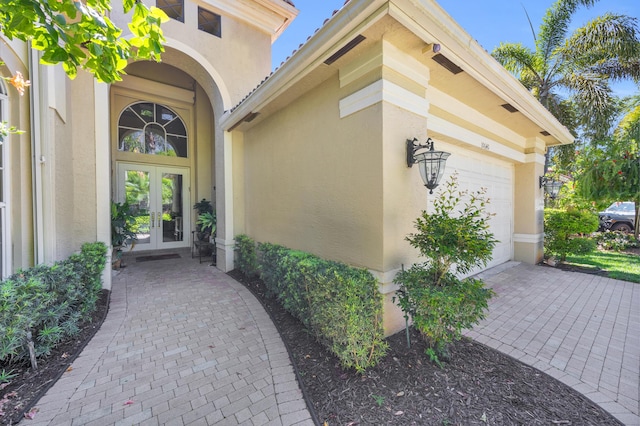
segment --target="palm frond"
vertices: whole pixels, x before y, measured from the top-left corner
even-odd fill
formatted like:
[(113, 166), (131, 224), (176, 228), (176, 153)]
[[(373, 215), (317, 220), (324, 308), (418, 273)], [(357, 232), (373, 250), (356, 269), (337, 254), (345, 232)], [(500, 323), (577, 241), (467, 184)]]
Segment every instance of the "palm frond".
[(638, 38), (637, 19), (624, 15), (608, 13), (592, 20), (583, 26), (575, 30), (561, 49), (565, 59), (576, 63), (585, 66), (615, 58), (622, 60), (631, 60), (640, 58), (640, 42)]
[(523, 77), (531, 79), (532, 77), (542, 81), (539, 68), (539, 61), (536, 60), (535, 52), (520, 43), (501, 43), (498, 47), (493, 50), (491, 54), (504, 68), (522, 80)]
[(603, 111), (612, 106), (613, 102), (612, 91), (610, 87), (608, 78), (601, 75), (587, 72), (571, 73), (564, 75), (561, 81), (562, 85), (570, 90), (573, 94), (574, 100), (580, 105), (586, 108), (597, 111)]
[(590, 7), (598, 1), (596, 0), (557, 0), (547, 11), (543, 19), (536, 44), (536, 50), (538, 54), (547, 60), (552, 57), (555, 50), (563, 44), (569, 30), (572, 16), (580, 5)]
[(590, 71), (597, 74), (606, 75), (613, 81), (618, 81), (628, 79), (633, 79), (635, 82), (640, 83), (640, 59), (622, 60), (618, 58), (614, 58), (606, 60), (594, 64), (590, 67)]

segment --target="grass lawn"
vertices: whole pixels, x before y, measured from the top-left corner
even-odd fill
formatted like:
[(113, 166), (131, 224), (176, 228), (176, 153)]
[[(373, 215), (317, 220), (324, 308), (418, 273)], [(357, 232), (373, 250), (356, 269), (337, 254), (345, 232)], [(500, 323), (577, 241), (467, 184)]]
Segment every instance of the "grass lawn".
[(607, 271), (610, 278), (618, 279), (638, 283), (640, 283), (640, 256), (638, 255), (609, 251), (596, 251), (587, 255), (575, 256), (567, 256), (566, 262), (580, 266), (590, 266), (599, 268)]

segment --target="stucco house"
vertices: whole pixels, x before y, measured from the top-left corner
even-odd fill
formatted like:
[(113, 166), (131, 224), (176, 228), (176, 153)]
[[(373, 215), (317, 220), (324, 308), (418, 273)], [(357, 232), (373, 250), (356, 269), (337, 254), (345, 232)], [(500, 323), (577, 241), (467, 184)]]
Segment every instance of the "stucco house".
[[(547, 147), (572, 142), (572, 135), (433, 0), (350, 0), (275, 71), (271, 73), (271, 44), (297, 15), (294, 5), (285, 0), (156, 0), (172, 19), (162, 27), (168, 41), (162, 63), (131, 62), (123, 81), (109, 85), (94, 81), (88, 73), (80, 73), (74, 81), (67, 80), (61, 68), (39, 65), (39, 53), (16, 41), (0, 43), (3, 76), (21, 71), (33, 84), (24, 98), (4, 86), (0, 87), (1, 118), (27, 132), (10, 136), (2, 143), (1, 256), (3, 277), (22, 267), (64, 258), (88, 241), (110, 241), (110, 200), (124, 201), (127, 191), (135, 191), (139, 211), (145, 211), (144, 234), (134, 250), (190, 248), (196, 216), (191, 206), (203, 198), (214, 202), (218, 220), (216, 244), (217, 267), (226, 272), (234, 268), (234, 237), (243, 232), (258, 241), (277, 243), (371, 270), (379, 279), (385, 299), (385, 327), (389, 332), (403, 326), (391, 301), (394, 274), (402, 267), (418, 260), (416, 252), (403, 239), (430, 198), (415, 168), (406, 167), (406, 139), (435, 140), (436, 148), (450, 153), (445, 174), (457, 171), (462, 188), (487, 187), (493, 213), (492, 229), (499, 242), (489, 267), (511, 260), (535, 263), (542, 258), (543, 226), (543, 192), (539, 184)], [(127, 22), (115, 4), (112, 19), (123, 28)], [(105, 273), (105, 286), (110, 287), (110, 273)]]

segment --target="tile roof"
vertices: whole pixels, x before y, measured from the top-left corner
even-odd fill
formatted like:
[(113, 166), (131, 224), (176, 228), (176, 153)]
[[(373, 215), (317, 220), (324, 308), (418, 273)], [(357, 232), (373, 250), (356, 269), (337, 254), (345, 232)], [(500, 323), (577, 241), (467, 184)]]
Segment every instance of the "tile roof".
[[(267, 76), (251, 91), (236, 105), (231, 108), (228, 112), (232, 112), (235, 110), (250, 96), (261, 86), (293, 56), (309, 39), (323, 27), (327, 24), (334, 15), (342, 9), (337, 9), (332, 12), (331, 17), (327, 18), (323, 21), (323, 24), (314, 31), (313, 34), (309, 35), (305, 41), (299, 45), (297, 49), (293, 50), (291, 54), (277, 67)], [(283, 0), (286, 2), (295, 7), (295, 6), (291, 0)], [(348, 4), (352, 0), (345, 0), (343, 7)]]

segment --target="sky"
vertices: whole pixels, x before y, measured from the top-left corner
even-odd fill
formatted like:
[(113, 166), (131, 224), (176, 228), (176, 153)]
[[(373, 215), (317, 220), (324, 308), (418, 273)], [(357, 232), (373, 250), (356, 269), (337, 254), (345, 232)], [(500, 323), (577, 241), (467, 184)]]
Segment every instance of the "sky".
[[(489, 52), (501, 42), (521, 42), (529, 47), (533, 46), (533, 36), (527, 18), (527, 13), (535, 30), (539, 28), (547, 8), (553, 4), (554, 0), (438, 0), (437, 2), (462, 27)], [(300, 13), (293, 22), (273, 45), (273, 69), (277, 68), (291, 53), (323, 24), (324, 20), (332, 16), (333, 11), (341, 8), (346, 0), (292, 0)], [(572, 29), (577, 28), (597, 16), (610, 12), (629, 15), (640, 19), (640, 0), (601, 0), (590, 8), (581, 8), (572, 21)], [(613, 86), (619, 95), (624, 96), (637, 93), (637, 86), (630, 82)]]

